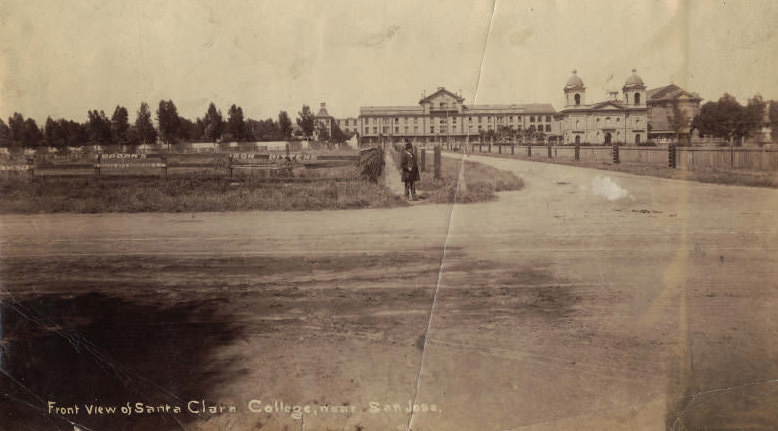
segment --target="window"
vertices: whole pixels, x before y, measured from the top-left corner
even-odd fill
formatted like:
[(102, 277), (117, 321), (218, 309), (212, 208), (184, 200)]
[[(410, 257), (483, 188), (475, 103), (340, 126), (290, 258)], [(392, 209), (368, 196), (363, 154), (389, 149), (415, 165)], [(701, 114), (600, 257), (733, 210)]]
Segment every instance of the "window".
[(394, 119), (395, 123), (399, 123), (399, 118), (396, 118)]
[(580, 105), (581, 103), (581, 98), (580, 94), (575, 94), (574, 98), (575, 100), (575, 105)]
[(373, 134), (377, 134), (378, 133), (378, 129), (377, 127), (373, 127)]
[(635, 134), (635, 144), (640, 144), (641, 142), (641, 138), (640, 134)]
[(418, 134), (418, 126), (414, 126), (413, 131), (414, 134)]
[(434, 127), (432, 124), (430, 127), (430, 133), (433, 134), (434, 132)]
[(637, 91), (634, 95), (634, 104), (639, 105), (640, 103), (640, 93), (637, 93)]
[(480, 115), (478, 118), (478, 123), (482, 123), (482, 118)]
[(533, 123), (535, 122), (535, 116), (530, 116), (530, 122)]
[(399, 134), (399, 128), (397, 125), (394, 129), (394, 133), (397, 134)]
[(548, 116), (544, 117), (546, 118), (546, 122), (551, 122), (551, 116), (546, 115)]
[(545, 131), (547, 132), (551, 132), (551, 125), (548, 125), (548, 123), (545, 127)]

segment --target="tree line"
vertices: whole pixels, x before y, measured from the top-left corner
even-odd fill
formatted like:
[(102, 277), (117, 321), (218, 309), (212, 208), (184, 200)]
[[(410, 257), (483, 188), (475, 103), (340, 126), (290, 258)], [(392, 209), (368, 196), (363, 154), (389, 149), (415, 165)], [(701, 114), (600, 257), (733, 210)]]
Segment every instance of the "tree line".
[[(82, 123), (66, 119), (55, 120), (49, 117), (41, 128), (33, 118), (26, 118), (20, 113), (16, 112), (9, 118), (7, 124), (0, 118), (0, 147), (23, 147), (27, 148), (47, 146), (61, 148), (88, 145), (133, 145), (161, 143), (166, 144), (193, 142), (232, 142), (288, 140), (292, 138), (293, 125), (288, 113), (282, 109), (276, 118), (267, 118), (263, 120), (246, 119), (240, 106), (234, 104), (228, 109), (226, 120), (214, 103), (210, 103), (202, 118), (198, 117), (193, 121), (181, 116), (172, 100), (160, 100), (154, 122), (149, 105), (143, 101), (136, 113), (134, 122), (130, 122), (128, 109), (118, 104), (110, 118), (101, 110), (88, 110), (88, 120)], [(302, 138), (313, 138), (316, 126), (313, 114), (308, 105), (303, 105), (296, 121), (302, 132)], [(341, 142), (351, 137), (341, 132), (333, 120), (333, 133), (325, 138)]]
[(778, 103), (774, 101), (766, 102), (760, 95), (756, 95), (749, 99), (745, 106), (741, 105), (734, 96), (726, 93), (716, 101), (710, 101), (701, 106), (700, 111), (691, 121), (691, 128), (698, 130), (704, 136), (709, 136), (727, 139), (732, 144), (738, 144), (745, 138), (758, 136), (764, 127), (771, 127), (771, 140), (778, 140)]

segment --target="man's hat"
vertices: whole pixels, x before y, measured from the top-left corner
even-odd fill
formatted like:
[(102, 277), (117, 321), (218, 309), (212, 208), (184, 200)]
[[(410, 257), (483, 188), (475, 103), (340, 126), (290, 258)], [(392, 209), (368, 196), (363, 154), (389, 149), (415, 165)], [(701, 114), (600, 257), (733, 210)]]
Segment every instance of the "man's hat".
[(406, 141), (406, 146), (405, 144), (406, 149), (411, 149), (412, 147), (412, 145), (410, 141)]

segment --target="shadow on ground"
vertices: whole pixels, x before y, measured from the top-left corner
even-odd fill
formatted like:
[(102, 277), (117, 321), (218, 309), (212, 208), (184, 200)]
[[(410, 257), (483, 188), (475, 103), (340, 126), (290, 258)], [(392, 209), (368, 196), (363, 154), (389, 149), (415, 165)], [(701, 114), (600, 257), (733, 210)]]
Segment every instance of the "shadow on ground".
[[(198, 417), (185, 411), (187, 400), (208, 400), (209, 389), (240, 376), (240, 371), (219, 372), (208, 362), (212, 352), (236, 338), (239, 328), (216, 315), (216, 304), (203, 301), (164, 308), (142, 305), (96, 293), (76, 295), (47, 295), (23, 301), (2, 303), (2, 373), (0, 377), (0, 430), (73, 430), (75, 423), (85, 429), (114, 429), (121, 412), (105, 415), (88, 414), (84, 405), (118, 406), (140, 402), (151, 406), (168, 405), (182, 407), (183, 413), (132, 414), (132, 420), (122, 420), (122, 430), (165, 430), (184, 429), (184, 424)], [(77, 414), (57, 414), (48, 410), (50, 400), (60, 407), (80, 406)]]

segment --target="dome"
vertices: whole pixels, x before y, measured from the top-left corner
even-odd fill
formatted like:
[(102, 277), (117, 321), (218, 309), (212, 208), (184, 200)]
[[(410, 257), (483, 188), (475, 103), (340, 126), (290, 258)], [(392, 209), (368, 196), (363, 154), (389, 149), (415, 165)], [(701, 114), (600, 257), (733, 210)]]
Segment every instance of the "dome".
[(572, 74), (573, 74), (568, 80), (565, 86), (565, 88), (585, 87), (584, 86), (584, 84), (581, 78), (577, 76), (577, 71), (573, 69)]
[(639, 86), (644, 86), (644, 83), (642, 79), (636, 74), (636, 70), (632, 68), (632, 75), (628, 77), (625, 83), (624, 87)]

